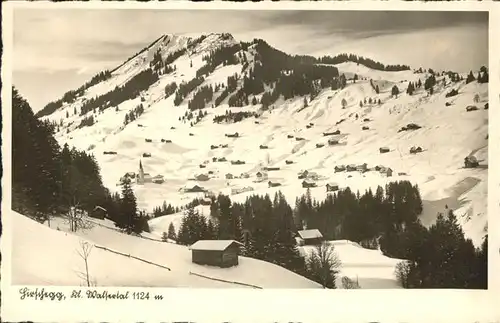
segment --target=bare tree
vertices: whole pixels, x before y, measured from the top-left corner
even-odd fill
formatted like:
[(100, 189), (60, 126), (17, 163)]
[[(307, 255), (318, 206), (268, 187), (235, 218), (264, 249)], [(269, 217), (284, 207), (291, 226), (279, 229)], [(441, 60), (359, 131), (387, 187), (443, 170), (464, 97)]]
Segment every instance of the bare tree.
[(80, 249), (77, 250), (79, 257), (83, 259), (85, 266), (85, 272), (77, 272), (78, 276), (82, 279), (84, 280), (86, 287), (90, 287), (96, 283), (91, 281), (89, 272), (88, 261), (90, 255), (93, 247), (90, 243), (84, 241), (80, 241)]
[(92, 222), (88, 220), (88, 219), (84, 211), (80, 207), (80, 203), (73, 197), (73, 202), (69, 209), (67, 215), (67, 219), (69, 223), (71, 232), (75, 232), (79, 229), (83, 230), (87, 230), (92, 228)]
[(359, 289), (360, 287), (359, 283), (357, 280), (355, 281), (346, 276), (343, 276), (341, 282), (342, 280), (342, 285), (343, 289)]
[(323, 242), (322, 244), (318, 245), (306, 261), (308, 271), (311, 278), (326, 288), (336, 288), (336, 278), (339, 272), (339, 268), (341, 267), (341, 262), (335, 250), (333, 245), (327, 242)]

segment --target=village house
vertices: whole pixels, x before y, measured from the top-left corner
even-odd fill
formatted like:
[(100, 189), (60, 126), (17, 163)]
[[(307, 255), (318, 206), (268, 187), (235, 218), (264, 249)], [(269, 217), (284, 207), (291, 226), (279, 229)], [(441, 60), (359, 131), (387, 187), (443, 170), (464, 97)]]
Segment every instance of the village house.
[(366, 163), (365, 163), (361, 165), (359, 165), (356, 167), (357, 171), (362, 172), (360, 173), (364, 173), (368, 171), (368, 168)]
[(276, 187), (281, 186), (281, 183), (269, 181), (268, 183), (268, 187), (270, 188), (272, 187)]
[(262, 181), (267, 180), (268, 176), (266, 172), (260, 172), (260, 171), (256, 173), (256, 178), (258, 182)]
[(206, 192), (206, 190), (202, 187), (196, 184), (191, 186), (187, 186), (184, 188), (184, 192), (189, 193), (195, 193)]
[(391, 168), (387, 168), (385, 172), (386, 176), (388, 177), (392, 177), (393, 171)]
[(346, 170), (346, 167), (343, 165), (338, 165), (334, 167), (335, 173), (340, 172), (342, 172)]
[(227, 179), (233, 179), (234, 177), (232, 174), (228, 173), (225, 175), (226, 180)]
[(298, 179), (302, 179), (307, 178), (307, 177), (309, 174), (310, 173), (306, 170), (302, 170), (304, 171), (300, 171), (298, 174)]
[(305, 188), (309, 188), (316, 187), (317, 185), (316, 183), (311, 180), (307, 179), (302, 182), (302, 187)]
[(164, 179), (163, 175), (156, 175), (156, 176), (152, 178), (152, 182), (156, 184), (160, 184), (164, 183)]
[(329, 192), (333, 192), (339, 190), (339, 185), (336, 183), (330, 183), (326, 184), (326, 191)]
[(331, 145), (335, 145), (339, 144), (339, 141), (337, 139), (331, 138), (328, 140), (328, 144)]
[(202, 199), (200, 203), (202, 204), (200, 205), (206, 205), (204, 206), (211, 205), (212, 201), (210, 198), (206, 197)]
[(379, 151), (382, 155), (382, 153), (386, 153), (390, 152), (390, 148), (386, 147), (381, 147), (380, 149), (379, 147)]
[(247, 186), (248, 187), (236, 188), (232, 188), (231, 191), (231, 195), (235, 195), (240, 194), (245, 192), (249, 192), (255, 190), (251, 187)]
[(218, 266), (216, 267), (226, 268), (238, 265), (238, 257), (242, 243), (234, 240), (200, 240), (189, 247), (192, 253), (192, 262), (196, 264), (203, 265)]
[(357, 166), (353, 164), (349, 165), (347, 165), (346, 170), (348, 172), (353, 172), (357, 170)]
[(476, 157), (474, 156), (466, 156), (464, 160), (464, 167), (467, 168), (474, 168), (478, 166), (479, 166), (479, 164)]
[(107, 217), (107, 210), (100, 206), (95, 206), (95, 207), (90, 214), (90, 217), (103, 220), (104, 219)]
[(206, 174), (199, 174), (195, 176), (195, 179), (199, 181), (207, 181), (211, 178)]
[(311, 229), (307, 230), (301, 230), (297, 232), (297, 236), (299, 239), (299, 244), (302, 245), (317, 245), (322, 243), (324, 239), (321, 233), (318, 229)]
[(247, 179), (251, 176), (247, 173), (241, 173), (240, 178), (245, 179)]

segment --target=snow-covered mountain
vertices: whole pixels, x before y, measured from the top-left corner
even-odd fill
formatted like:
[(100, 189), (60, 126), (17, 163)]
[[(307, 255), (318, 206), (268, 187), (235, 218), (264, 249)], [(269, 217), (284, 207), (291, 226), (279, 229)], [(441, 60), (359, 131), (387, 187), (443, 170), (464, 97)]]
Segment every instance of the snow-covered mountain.
[[(273, 193), (280, 189), (290, 202), (305, 191), (297, 177), (298, 172), (305, 169), (318, 174), (317, 187), (310, 189), (313, 196), (322, 200), (326, 195), (325, 183), (334, 182), (340, 186), (362, 191), (397, 180), (408, 180), (419, 186), (424, 202), (422, 222), (428, 226), (446, 206), (455, 210), (466, 234), (478, 245), (486, 232), (487, 216), (488, 111), (484, 108), (488, 100), (488, 84), (475, 81), (466, 84), (465, 79), (458, 82), (450, 81), (450, 74), (437, 74), (432, 96), (421, 86), (411, 95), (405, 93), (409, 83), (423, 82), (432, 74), (410, 70), (396, 71), (377, 70), (355, 62), (348, 61), (332, 65), (348, 78), (347, 85), (342, 89), (323, 88), (304, 104), (304, 95), (285, 100), (282, 96), (265, 110), (260, 102), (264, 93), (248, 95), (248, 103), (240, 107), (230, 107), (228, 100), (243, 87), (242, 78), (258, 65), (266, 53), (258, 51), (257, 41), (243, 46), (229, 34), (204, 35), (165, 35), (115, 69), (106, 77), (82, 88), (73, 98), (42, 111), (39, 115), (58, 124), (57, 141), (93, 152), (101, 167), (104, 184), (113, 189), (126, 172), (137, 172), (140, 159), (146, 173), (164, 176), (164, 184), (147, 183), (134, 186), (140, 207), (149, 211), (164, 201), (176, 205), (186, 204), (199, 194), (182, 192), (181, 188), (195, 183), (192, 179), (198, 174), (209, 174), (209, 180), (198, 183), (210, 191), (229, 194), (234, 201), (242, 201), (250, 194)], [(206, 56), (220, 48), (234, 49), (235, 62), (228, 63), (221, 61), (206, 72), (202, 81), (183, 98), (180, 104), (174, 104), (176, 93), (166, 89), (175, 82), (177, 87), (196, 79), (198, 71), (207, 64)], [(215, 90), (213, 96), (205, 105), (203, 118), (196, 123), (197, 110), (193, 111), (194, 117), (188, 121), (190, 99), (204, 86), (212, 86)], [(90, 104), (119, 87), (138, 94), (115, 105), (106, 98), (98, 109), (82, 112), (82, 107), (97, 106)], [(335, 166), (364, 163), (371, 169), (380, 165), (393, 170), (392, 178), (374, 170), (366, 172), (335, 172)], [(235, 123), (214, 123), (214, 117), (224, 115), (228, 112), (254, 112), (256, 117), (245, 118)], [(269, 180), (281, 183), (279, 187), (269, 188), (267, 181), (255, 182), (256, 174), (264, 166), (280, 167), (269, 173)], [(216, 101), (228, 87), (227, 79), (235, 74), (239, 76), (236, 87), (219, 105)], [(147, 86), (127, 87), (131, 80), (149, 76), (148, 69), (152, 69), (156, 77), (138, 84)], [(475, 156), (481, 165), (477, 168), (463, 168), (465, 156)], [(125, 125), (126, 116), (140, 105), (144, 109)], [(422, 127), (416, 130), (399, 131), (410, 123)], [(412, 146), (422, 146), (422, 153), (409, 154)], [(236, 190), (251, 186), (251, 191), (233, 194)], [(391, 92), (395, 85), (401, 94), (394, 96)], [(451, 90), (458, 90), (458, 95), (446, 97)], [(380, 154), (380, 147), (389, 147), (389, 152)], [(328, 145), (330, 138), (336, 139), (338, 144)], [(466, 111), (467, 106), (475, 106), (478, 110)], [(227, 162), (213, 162), (224, 156)], [(266, 83), (265, 90), (269, 92), (273, 87)], [(340, 130), (338, 135), (324, 135)], [(230, 163), (240, 159), (244, 164)], [(227, 137), (237, 132), (239, 137)], [(235, 178), (226, 179), (228, 173)]]

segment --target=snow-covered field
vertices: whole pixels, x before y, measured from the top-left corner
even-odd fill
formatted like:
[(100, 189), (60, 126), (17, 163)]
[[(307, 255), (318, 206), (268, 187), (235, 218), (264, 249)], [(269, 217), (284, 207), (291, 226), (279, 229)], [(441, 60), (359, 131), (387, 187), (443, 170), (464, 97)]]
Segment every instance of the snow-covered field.
[[(244, 284), (251, 285), (263, 288), (322, 288), (320, 285), (283, 268), (270, 263), (250, 258), (240, 257), (238, 266), (226, 269), (198, 265), (191, 262), (191, 252), (184, 246), (131, 236), (115, 231), (113, 223), (91, 219), (95, 224), (88, 230), (70, 233), (66, 221), (61, 218), (53, 218), (50, 228), (13, 211), (12, 214), (13, 239), (12, 258), (12, 283), (16, 285), (45, 285), (74, 286), (85, 285), (85, 280), (81, 278), (81, 273), (85, 273), (84, 260), (78, 254), (81, 250), (81, 242), (86, 242), (93, 246), (88, 260), (90, 279), (94, 286), (166, 287), (229, 288), (255, 288)], [(171, 269), (169, 270), (131, 258), (98, 248), (102, 247), (151, 262)], [(236, 282), (241, 284), (229, 283)]]
[[(203, 64), (202, 56), (218, 46), (236, 43), (234, 39), (213, 34), (175, 61), (176, 71), (161, 78), (139, 97), (93, 115), (97, 122), (91, 127), (76, 128), (83, 116), (73, 115), (73, 110), (80, 107), (83, 99), (106, 93), (148, 67), (154, 53), (159, 49), (164, 56), (188, 44), (184, 36), (166, 36), (157, 41), (151, 48), (124, 64), (112, 73), (112, 78), (90, 88), (75, 102), (64, 106), (46, 118), (63, 124), (56, 137), (60, 144), (66, 143), (92, 152), (100, 164), (104, 184), (112, 190), (119, 190), (118, 181), (126, 172), (137, 172), (140, 159), (146, 173), (165, 176), (165, 184), (133, 185), (140, 208), (150, 212), (165, 201), (173, 205), (181, 206), (204, 194), (181, 192), (182, 187), (197, 184), (215, 193), (230, 194), (233, 201), (241, 201), (251, 194), (283, 192), (289, 203), (305, 192), (296, 173), (306, 169), (319, 175), (318, 187), (310, 189), (312, 196), (318, 200), (326, 197), (325, 183), (332, 182), (359, 192), (398, 180), (408, 180), (419, 186), (425, 207), (421, 219), (424, 225), (432, 225), (438, 212), (443, 212), (447, 206), (455, 211), (467, 236), (478, 246), (487, 230), (488, 130), (488, 110), (483, 109), (488, 100), (488, 84), (452, 82), (446, 77), (438, 76), (433, 96), (420, 88), (411, 96), (405, 93), (409, 82), (425, 81), (429, 74), (417, 74), (412, 71), (392, 72), (379, 71), (354, 63), (342, 63), (336, 67), (349, 78), (355, 74), (360, 78), (356, 83), (351, 82), (342, 90), (324, 90), (303, 110), (303, 97), (287, 100), (280, 99), (257, 119), (249, 118), (233, 124), (214, 124), (211, 119), (228, 111), (259, 111), (260, 105), (230, 109), (226, 100), (218, 107), (205, 109), (209, 114), (193, 127), (179, 120), (188, 111), (187, 102), (191, 95), (179, 106), (173, 106), (173, 95), (165, 98), (164, 89), (167, 84), (191, 80)], [(226, 278), (269, 287), (315, 287), (315, 284), (266, 263), (244, 258), (238, 268), (216, 271), (188, 264), (189, 253), (184, 247), (124, 236), (97, 227), (83, 237), (90, 241), (131, 254), (136, 253), (173, 267), (172, 272), (152, 268), (130, 271), (131, 276), (144, 272), (137, 280), (137, 284), (160, 284), (164, 286), (188, 286), (208, 284), (220, 284), (190, 276), (189, 269), (215, 275), (223, 272)], [(395, 287), (394, 270), (395, 260), (351, 243), (334, 242), (345, 264), (342, 273), (370, 287)], [(121, 262), (133, 262), (129, 259), (109, 260), (116, 257), (97, 249), (95, 263), (108, 262), (97, 278), (100, 284), (119, 284), (128, 278), (122, 276), (112, 277), (106, 273), (122, 266)], [(395, 171), (392, 177), (386, 177), (375, 171), (334, 173), (334, 166), (367, 163), (370, 169), (380, 164)], [(218, 66), (202, 85), (226, 83), (227, 76), (242, 72), (243, 65)], [(183, 214), (175, 214), (151, 220), (152, 237), (158, 239), (172, 221), (178, 229)], [(33, 224), (30, 228), (47, 235), (47, 243), (61, 244), (66, 233), (51, 231)], [(77, 246), (78, 238), (72, 235), (64, 245), (67, 265), (78, 264), (78, 259), (69, 252)], [(22, 238), (17, 252), (19, 261), (32, 254), (36, 243)], [(135, 121), (123, 126), (124, 116), (142, 102), (146, 111)], [(18, 283), (48, 281), (57, 277), (39, 277), (35, 273), (18, 277)], [(281, 167), (268, 173), (269, 179), (256, 183), (256, 173), (264, 166)], [(464, 158), (471, 155), (478, 159), (481, 167), (464, 170)], [(78, 282), (66, 265), (62, 283)], [(195, 175), (213, 173), (208, 181), (198, 182), (192, 180)], [(398, 131), (411, 122), (423, 127), (413, 131)], [(251, 187), (253, 191), (232, 195), (231, 189)], [(422, 146), (423, 152), (416, 154), (408, 153), (412, 146)], [(237, 176), (248, 172), (249, 178), (226, 179), (226, 174)], [(252, 65), (253, 47), (243, 53)], [(391, 96), (391, 89), (395, 84), (401, 93), (396, 97)], [(448, 98), (444, 95), (453, 89), (458, 89), (458, 95)], [(267, 180), (281, 183), (280, 187), (268, 188)], [(332, 137), (340, 140), (338, 145), (330, 146), (327, 141)], [(322, 133), (340, 130), (340, 135), (327, 137)], [(370, 78), (381, 89), (378, 95), (371, 86)], [(478, 111), (465, 112), (468, 105), (477, 105)], [(228, 162), (212, 162), (213, 157), (225, 157)], [(211, 145), (228, 144), (227, 148), (211, 149)], [(240, 133), (239, 138), (227, 138), (226, 133)], [(244, 165), (232, 165), (230, 160), (244, 160)], [(380, 154), (379, 147), (389, 147), (391, 152)], [(209, 215), (208, 207), (200, 207), (201, 214)], [(104, 155), (103, 151), (116, 151), (117, 155)], [(370, 98), (382, 104), (363, 103)], [(299, 142), (287, 135), (306, 138)], [(263, 271), (254, 266), (271, 266)], [(291, 279), (274, 279), (288, 274)], [(134, 269), (146, 265), (134, 262)], [(173, 143), (163, 143), (160, 139), (170, 139)], [(344, 109), (341, 104), (343, 98), (348, 102)], [(150, 153), (152, 157), (142, 158), (143, 153)], [(270, 149), (259, 149), (259, 145), (267, 145)], [(61, 257), (58, 250), (52, 257)], [(315, 144), (326, 144), (319, 149)], [(266, 277), (256, 278), (261, 272)]]

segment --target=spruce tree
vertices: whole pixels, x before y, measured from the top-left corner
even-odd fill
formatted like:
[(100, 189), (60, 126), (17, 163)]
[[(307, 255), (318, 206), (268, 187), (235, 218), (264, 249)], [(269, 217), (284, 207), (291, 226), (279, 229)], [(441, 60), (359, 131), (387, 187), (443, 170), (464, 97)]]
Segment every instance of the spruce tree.
[(176, 234), (174, 226), (172, 222), (169, 225), (168, 229), (168, 233), (167, 235), (168, 239), (175, 240), (176, 240)]
[(130, 234), (135, 231), (135, 227), (137, 224), (138, 215), (137, 214), (137, 203), (136, 198), (132, 190), (131, 186), (131, 182), (129, 178), (124, 178), (121, 183), (122, 189), (122, 193), (120, 209), (121, 214), (118, 220), (115, 224), (118, 227), (122, 229), (127, 233)]

